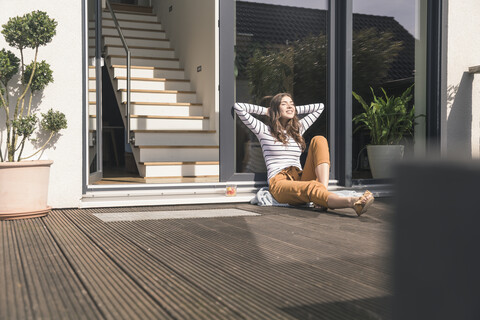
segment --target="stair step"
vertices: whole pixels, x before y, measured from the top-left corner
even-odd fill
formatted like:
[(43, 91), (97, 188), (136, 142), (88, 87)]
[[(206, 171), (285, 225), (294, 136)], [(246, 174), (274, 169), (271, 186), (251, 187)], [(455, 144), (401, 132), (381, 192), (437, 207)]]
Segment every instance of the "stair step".
[(137, 146), (137, 148), (142, 149), (167, 149), (171, 150), (188, 149), (196, 149), (194, 150), (201, 149), (218, 149), (219, 147), (220, 146), (216, 146), (188, 145), (176, 145), (172, 146), (158, 145), (152, 145), (148, 146)]
[(95, 79), (96, 75), (96, 71), (95, 66), (93, 66), (89, 65), (88, 70), (88, 77), (91, 77), (89, 78), (94, 77)]
[[(158, 53), (163, 52), (175, 52), (173, 48), (159, 48), (144, 46), (129, 46), (129, 48), (132, 52), (132, 49), (141, 49), (154, 50)], [(124, 48), (124, 46), (122, 45), (107, 45), (106, 48)], [(122, 53), (126, 53), (124, 49)], [(172, 57), (175, 58), (177, 57)]]
[[(184, 69), (161, 68), (149, 66), (142, 66), (133, 65), (131, 68), (131, 77), (158, 78), (164, 78), (185, 79)], [(114, 69), (114, 77), (126, 77), (126, 66), (123, 64), (118, 64), (116, 65), (111, 65)], [(93, 68), (93, 76), (95, 70)]]
[[(140, 30), (133, 28), (122, 28), (122, 32), (124, 36), (130, 38), (134, 37), (140, 39), (151, 40), (166, 39), (166, 35), (165, 31), (149, 31), (144, 29)], [(105, 36), (115, 36), (113, 37), (119, 36), (117, 29), (113, 27), (102, 27), (102, 35)], [(90, 27), (88, 32), (89, 38), (94, 40), (95, 35), (95, 31), (94, 27)]]
[[(147, 79), (149, 78), (132, 78), (131, 81), (131, 89), (150, 90), (168, 90), (191, 91), (191, 83), (187, 80), (169, 80), (157, 78)], [(116, 78), (117, 82), (117, 89), (126, 89), (127, 82), (125, 77)]]
[(219, 161), (219, 146), (196, 146), (140, 146), (133, 148), (136, 158), (140, 162), (180, 162), (203, 161)]
[(88, 114), (91, 115), (96, 115), (96, 102), (94, 101), (89, 101), (88, 110)]
[[(180, 68), (179, 59), (175, 57), (175, 52), (168, 49), (167, 50), (157, 49), (152, 50), (138, 49), (130, 49), (131, 55), (131, 63), (140, 66), (150, 66), (164, 68)], [(126, 52), (123, 46), (116, 48), (106, 48), (105, 52), (108, 60), (112, 64), (126, 64)], [(95, 47), (89, 47), (88, 53), (90, 58), (93, 58), (95, 54)]]
[[(166, 94), (164, 93), (173, 94), (195, 94), (195, 91), (187, 91), (169, 90), (148, 90), (134, 89), (136, 90), (131, 90), (132, 94), (133, 92), (148, 93), (153, 93)], [(126, 89), (118, 89), (118, 91), (126, 92)]]
[(131, 123), (131, 130), (205, 130), (209, 129), (209, 119), (206, 117), (151, 117), (131, 116), (130, 125)]
[[(148, 105), (160, 105), (172, 103), (175, 105), (179, 103), (188, 103), (192, 105), (199, 105), (196, 101), (196, 93), (193, 91), (160, 90), (149, 90), (134, 89), (130, 90), (131, 100), (131, 104), (137, 104), (148, 103)], [(89, 101), (96, 101), (96, 89), (92, 88), (88, 89), (89, 95)], [(118, 90), (121, 94), (122, 103), (126, 105), (127, 95), (127, 89), (120, 89)]]
[(89, 115), (88, 122), (88, 126), (89, 130), (94, 131), (95, 131), (97, 127), (96, 124), (96, 115)]
[[(143, 21), (140, 17), (138, 20), (130, 19), (117, 19), (118, 24), (119, 24), (122, 31), (126, 30), (147, 31), (161, 33), (165, 33), (165, 31), (160, 23), (156, 21)], [(112, 18), (102, 18), (102, 31), (106, 29), (112, 29), (116, 30), (116, 26)], [(89, 31), (94, 31), (96, 26), (96, 25), (94, 20), (89, 20), (88, 25)], [(113, 34), (118, 36), (118, 32)], [(103, 36), (106, 34), (102, 32)]]
[(143, 115), (131, 115), (131, 118), (138, 118), (157, 119), (180, 119), (189, 120), (187, 119), (194, 120), (200, 120), (207, 119), (210, 117), (198, 116), (163, 116)]
[(193, 133), (197, 134), (210, 133), (214, 133), (217, 131), (215, 130), (131, 130), (134, 132), (138, 134), (141, 133), (158, 133), (162, 134), (167, 133), (179, 134), (184, 133)]
[[(185, 91), (163, 90), (131, 90), (131, 102), (144, 102), (167, 103), (174, 103), (183, 102), (192, 103), (196, 103), (197, 101), (196, 93), (192, 91)], [(122, 102), (125, 103), (127, 99), (126, 89), (120, 89)]]
[[(117, 22), (139, 22), (149, 24), (160, 24), (157, 20), (149, 21), (144, 20), (144, 18), (143, 16), (136, 18), (132, 17), (134, 16), (130, 16), (128, 17), (115, 17), (117, 18)], [(106, 17), (102, 17), (102, 22), (106, 22), (109, 21), (113, 22), (113, 18), (108, 16), (104, 16)]]
[[(174, 49), (168, 48), (156, 48), (136, 46), (129, 46), (130, 51), (132, 57), (146, 57), (153, 58), (172, 59), (176, 59), (177, 62), (179, 58), (176, 58)], [(119, 57), (126, 58), (126, 53), (123, 45), (110, 45), (106, 47), (106, 54)]]
[[(152, 14), (153, 14), (153, 7), (134, 5), (130, 4), (126, 4), (112, 3), (111, 6), (112, 10), (117, 11), (122, 11), (139, 13)], [(108, 12), (109, 12), (108, 8), (104, 10)]]
[[(151, 21), (141, 21), (130, 19), (117, 19), (118, 24), (120, 25), (121, 29), (126, 28), (131, 28), (136, 30), (155, 31), (159, 31), (164, 29), (161, 24), (157, 22)], [(102, 27), (115, 27), (115, 23), (114, 23), (113, 19), (109, 18), (102, 18)], [(91, 26), (91, 21), (88, 26)], [(94, 21), (93, 24), (94, 27)]]
[[(131, 64), (133, 65), (148, 66), (161, 68), (176, 69), (180, 69), (180, 64), (178, 59), (174, 58), (158, 58), (154, 57), (136, 56), (131, 56)], [(121, 63), (126, 63), (126, 56), (116, 55), (108, 55), (108, 59), (111, 65), (117, 65)]]
[[(131, 77), (131, 81), (138, 81), (143, 82), (141, 81), (149, 82), (153, 81), (154, 82), (178, 82), (187, 83), (190, 81), (186, 79), (177, 79), (157, 78), (153, 78), (135, 77)], [(128, 78), (124, 77), (117, 77), (114, 79), (121, 80), (125, 80)]]
[[(170, 48), (170, 41), (167, 39), (139, 39), (135, 37), (125, 37), (128, 46), (140, 46), (158, 48)], [(123, 45), (119, 36), (113, 36), (105, 35), (104, 38), (104, 43), (106, 46), (111, 45)], [(89, 45), (94, 45), (94, 39), (89, 39)]]
[(193, 161), (187, 162), (189, 161), (186, 161), (182, 162), (140, 162), (140, 164), (151, 166), (160, 166), (179, 165), (218, 165), (219, 163), (219, 161)]
[(135, 145), (185, 145), (189, 144), (194, 145), (218, 145), (218, 138), (215, 130), (134, 130), (135, 140)]
[(194, 161), (190, 162), (184, 161), (186, 162), (139, 162), (139, 172), (144, 177), (195, 177), (218, 176), (219, 172), (219, 161)]
[[(130, 107), (130, 111), (131, 115), (139, 115), (162, 116), (166, 117), (171, 116), (179, 117), (203, 116), (203, 105), (175, 105), (177, 106), (158, 104), (153, 104), (145, 105), (132, 103)], [(125, 107), (125, 103), (123, 106)]]
[[(124, 11), (120, 11), (114, 10), (115, 15), (117, 19), (130, 19), (148, 21), (157, 22), (158, 20), (157, 16), (155, 14), (151, 13), (134, 12)], [(102, 18), (111, 18), (112, 16), (108, 10), (102, 12)]]

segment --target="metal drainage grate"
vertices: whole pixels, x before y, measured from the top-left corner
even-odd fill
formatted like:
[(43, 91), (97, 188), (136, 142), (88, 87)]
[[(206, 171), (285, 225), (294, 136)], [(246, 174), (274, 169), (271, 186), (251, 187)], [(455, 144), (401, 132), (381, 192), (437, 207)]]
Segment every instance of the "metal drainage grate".
[(141, 212), (128, 212), (106, 213), (94, 213), (93, 215), (105, 222), (130, 221), (145, 220), (177, 219), (200, 218), (230, 217), (251, 216), (259, 216), (260, 214), (238, 209), (229, 208), (225, 209), (194, 210), (161, 211)]

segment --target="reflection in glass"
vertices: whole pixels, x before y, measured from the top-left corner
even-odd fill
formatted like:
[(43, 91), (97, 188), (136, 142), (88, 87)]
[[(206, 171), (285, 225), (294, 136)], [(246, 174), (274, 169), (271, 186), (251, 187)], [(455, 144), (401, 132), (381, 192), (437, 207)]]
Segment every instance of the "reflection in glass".
[[(388, 96), (400, 96), (404, 91), (415, 83), (415, 40), (414, 36), (415, 30), (415, 0), (407, 0), (399, 2), (392, 2), (365, 0), (353, 0), (353, 12), (352, 62), (353, 68), (352, 87), (353, 91), (363, 97), (369, 105), (373, 98), (371, 90), (378, 96), (383, 96), (382, 87), (386, 92)], [(372, 178), (370, 170), (365, 146), (370, 143), (369, 131), (365, 130), (360, 130), (353, 135), (352, 146), (353, 179)], [(363, 111), (362, 106), (352, 97), (352, 115), (356, 116)], [(411, 137), (404, 141), (406, 154), (411, 153), (413, 149), (413, 141)], [(413, 99), (409, 107), (413, 106)]]
[(88, 0), (88, 19), (89, 23), (88, 28), (88, 148), (89, 180), (90, 184), (99, 179), (97, 175), (100, 169), (98, 165), (98, 146), (97, 127), (96, 118), (97, 114), (96, 109), (96, 75), (95, 64), (96, 42), (95, 43), (96, 35), (95, 23), (96, 15), (96, 0)]
[[(236, 1), (236, 44), (235, 49), (236, 101), (268, 106), (268, 99), (264, 98), (282, 92), (288, 92), (292, 94), (296, 104), (300, 105), (321, 102), (326, 103), (326, 87), (327, 71), (326, 67), (327, 53), (327, 22), (328, 14), (327, 10), (318, 9), (318, 5), (324, 5), (325, 1), (316, 1), (317, 8), (306, 8), (285, 6), (285, 1), (276, 1), (270, 0), (268, 4), (243, 1)], [(266, 172), (265, 166), (260, 146), (255, 136), (237, 118), (236, 123), (236, 172)], [(313, 136), (318, 135), (327, 136), (327, 109), (318, 120), (304, 135), (307, 145)]]

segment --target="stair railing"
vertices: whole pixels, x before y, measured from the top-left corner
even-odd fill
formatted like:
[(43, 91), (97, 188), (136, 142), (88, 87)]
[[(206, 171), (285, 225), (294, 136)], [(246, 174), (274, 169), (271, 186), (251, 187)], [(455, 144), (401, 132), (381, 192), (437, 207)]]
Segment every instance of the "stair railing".
[(129, 49), (118, 22), (115, 14), (112, 8), (109, 0), (106, 0), (107, 7), (113, 19), (116, 28), (120, 37), (121, 41), (126, 53), (126, 73), (127, 71), (126, 90), (127, 100), (125, 114), (126, 119), (125, 132), (125, 140), (128, 145), (133, 139), (130, 134), (130, 113), (131, 91), (131, 53)]

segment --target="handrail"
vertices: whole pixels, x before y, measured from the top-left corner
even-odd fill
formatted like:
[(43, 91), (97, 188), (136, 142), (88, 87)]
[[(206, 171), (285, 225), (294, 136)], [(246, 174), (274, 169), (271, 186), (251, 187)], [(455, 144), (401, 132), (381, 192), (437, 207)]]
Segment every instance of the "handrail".
[(126, 113), (125, 139), (127, 144), (131, 143), (130, 130), (130, 108), (131, 86), (131, 54), (118, 22), (109, 0), (106, 1), (107, 6), (112, 17), (116, 28), (120, 37), (123, 46), (126, 52), (127, 58), (126, 56), (127, 81), (126, 85), (127, 91), (127, 101), (125, 113)]

